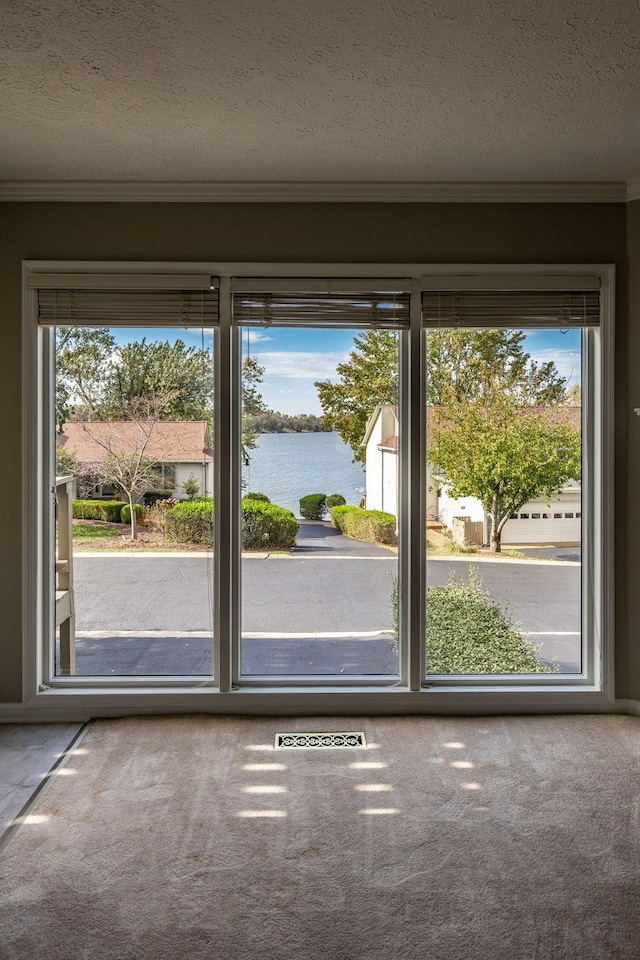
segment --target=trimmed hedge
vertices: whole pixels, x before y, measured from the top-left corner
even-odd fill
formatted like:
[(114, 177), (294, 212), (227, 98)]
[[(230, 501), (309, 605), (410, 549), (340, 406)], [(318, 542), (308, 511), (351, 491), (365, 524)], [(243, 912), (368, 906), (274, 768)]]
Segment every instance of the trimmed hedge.
[(251, 500), (264, 502), (269, 503), (271, 502), (269, 497), (262, 493), (258, 493), (248, 492), (243, 497), (243, 502), (247, 500)]
[[(529, 642), (523, 638), (511, 618), (508, 608), (483, 588), (480, 578), (470, 572), (467, 584), (452, 577), (447, 584), (428, 587), (426, 593), (427, 626), (426, 631), (426, 672), (430, 674), (459, 674), (463, 675), (556, 673), (559, 668), (542, 663), (537, 656), (540, 646)], [(398, 624), (398, 593), (396, 580), (392, 594), (392, 617), (396, 639)]]
[(166, 510), (164, 518), (164, 529), (165, 537), (169, 542), (184, 543), (192, 543), (212, 545), (214, 528), (214, 509), (213, 498), (194, 501), (182, 501)]
[[(242, 507), (242, 543), (245, 548), (288, 549), (294, 545), (298, 524), (292, 512), (282, 507), (260, 500), (243, 498)], [(202, 544), (209, 545), (213, 544), (214, 522), (214, 503), (212, 498), (201, 498), (195, 501), (181, 501), (164, 512), (164, 529), (165, 537), (169, 542)]]
[(308, 494), (299, 500), (300, 515), (305, 519), (312, 520), (321, 520), (326, 512), (325, 502), (327, 495), (322, 493)]
[(346, 505), (346, 501), (344, 496), (340, 494), (333, 494), (326, 497), (325, 502), (325, 507), (329, 510), (334, 507), (344, 505)]
[[(125, 524), (130, 524), (131, 520), (131, 510), (129, 504), (125, 504), (121, 510), (121, 522)], [(135, 504), (137, 520), (139, 522), (144, 514), (144, 507), (140, 504)]]
[(121, 513), (124, 506), (128, 507), (129, 503), (114, 500), (110, 501), (73, 499), (73, 519), (85, 519), (100, 520), (108, 522), (118, 523), (122, 522), (121, 517)]
[(356, 506), (348, 505), (332, 507), (330, 512), (333, 525), (342, 533), (355, 539), (387, 545), (393, 545), (397, 544), (396, 529), (396, 519), (394, 515), (380, 511), (366, 510)]
[(348, 513), (361, 509), (354, 505), (339, 505), (339, 506), (331, 508), (330, 513), (331, 521), (334, 527), (344, 534), (345, 532), (345, 518)]
[(299, 525), (292, 512), (285, 508), (259, 500), (251, 500), (243, 499), (242, 508), (242, 543), (244, 548), (287, 549), (294, 546), (295, 538)]

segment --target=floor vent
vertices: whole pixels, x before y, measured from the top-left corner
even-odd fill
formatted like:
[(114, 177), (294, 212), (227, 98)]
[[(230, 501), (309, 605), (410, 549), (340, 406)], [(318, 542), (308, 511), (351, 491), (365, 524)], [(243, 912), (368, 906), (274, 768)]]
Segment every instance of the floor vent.
[(294, 733), (275, 733), (275, 749), (327, 749), (350, 748), (366, 748), (366, 738), (364, 732), (310, 732)]

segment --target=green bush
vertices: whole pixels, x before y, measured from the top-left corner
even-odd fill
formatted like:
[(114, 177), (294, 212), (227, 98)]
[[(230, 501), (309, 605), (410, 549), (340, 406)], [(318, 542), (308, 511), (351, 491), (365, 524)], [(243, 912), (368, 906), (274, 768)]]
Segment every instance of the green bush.
[[(129, 504), (125, 504), (121, 509), (121, 522), (125, 524), (130, 524), (131, 520), (131, 510)], [(144, 514), (144, 507), (140, 504), (135, 504), (137, 521), (139, 522), (142, 518)]]
[(348, 505), (332, 507), (330, 512), (333, 525), (342, 533), (355, 539), (387, 545), (395, 545), (397, 541), (396, 532), (396, 519), (394, 515), (380, 511), (370, 510), (365, 510), (359, 507)]
[(327, 494), (317, 493), (302, 497), (299, 502), (300, 512), (301, 516), (305, 519), (312, 520), (321, 520), (326, 512), (325, 502)]
[(325, 501), (325, 505), (328, 510), (334, 507), (344, 505), (347, 503), (343, 495), (339, 494), (333, 494), (326, 497)]
[(248, 492), (243, 497), (243, 502), (247, 500), (251, 500), (264, 502), (269, 503), (271, 502), (269, 497), (264, 494), (260, 493), (256, 493)]
[[(426, 591), (426, 673), (431, 674), (459, 674), (464, 675), (553, 673), (558, 669), (542, 663), (537, 656), (540, 646), (530, 643), (523, 638), (511, 618), (508, 608), (483, 588), (480, 578), (470, 572), (467, 584), (452, 575), (447, 584), (428, 587)], [(392, 593), (392, 616), (396, 639), (398, 631), (398, 593), (396, 580)]]
[(345, 532), (346, 515), (349, 513), (361, 509), (354, 505), (341, 505), (331, 508), (330, 513), (331, 521), (334, 527), (344, 534)]
[(87, 500), (73, 499), (73, 519), (89, 519), (117, 523), (121, 522), (121, 512), (123, 507), (129, 505), (122, 501), (115, 501)]
[(285, 508), (258, 500), (251, 500), (243, 499), (242, 508), (242, 543), (245, 548), (257, 548), (272, 549), (276, 548), (287, 549), (293, 546), (299, 525), (291, 511)]
[(184, 543), (191, 543), (212, 545), (213, 541), (214, 521), (214, 506), (212, 498), (203, 498), (193, 501), (182, 501), (166, 510), (164, 516), (164, 529), (165, 537), (169, 542)]

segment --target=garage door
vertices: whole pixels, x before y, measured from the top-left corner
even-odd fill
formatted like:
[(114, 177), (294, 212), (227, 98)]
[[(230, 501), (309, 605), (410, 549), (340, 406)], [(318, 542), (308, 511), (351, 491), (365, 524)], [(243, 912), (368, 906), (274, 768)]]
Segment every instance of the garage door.
[(550, 509), (545, 506), (544, 510), (524, 510), (515, 517), (508, 520), (503, 530), (502, 543), (519, 544), (550, 544), (579, 543), (581, 538), (581, 513), (564, 508), (555, 510)]

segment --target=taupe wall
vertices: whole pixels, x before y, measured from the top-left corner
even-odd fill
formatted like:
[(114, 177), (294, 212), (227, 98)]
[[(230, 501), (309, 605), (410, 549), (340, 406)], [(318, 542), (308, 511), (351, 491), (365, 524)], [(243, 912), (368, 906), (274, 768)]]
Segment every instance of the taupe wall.
[[(617, 696), (640, 696), (640, 645), (628, 630), (629, 612), (635, 624), (640, 591), (629, 579), (627, 531), (640, 530), (640, 505), (630, 508), (626, 518), (626, 454), (627, 372), (640, 362), (640, 323), (630, 337), (627, 313), (627, 229), (625, 205), (417, 204), (40, 204), (0, 204), (0, 301), (2, 312), (3, 348), (0, 354), (0, 387), (3, 413), (3, 457), (19, 474), (21, 459), (20, 399), (21, 395), (21, 260), (26, 259), (112, 259), (299, 261), (530, 262), (614, 262), (618, 268), (617, 368), (617, 501), (619, 505), (617, 564)], [(3, 615), (0, 648), (0, 703), (18, 702), (21, 697), (21, 535), (20, 484), (15, 480), (5, 492), (2, 522), (3, 540), (0, 600)], [(640, 269), (640, 202), (630, 206), (629, 239), (630, 255)], [(640, 443), (630, 448), (630, 489), (640, 489)], [(640, 273), (632, 287), (632, 308), (637, 316), (640, 310)], [(627, 612), (627, 596), (634, 597)], [(640, 405), (640, 394), (631, 398)]]

